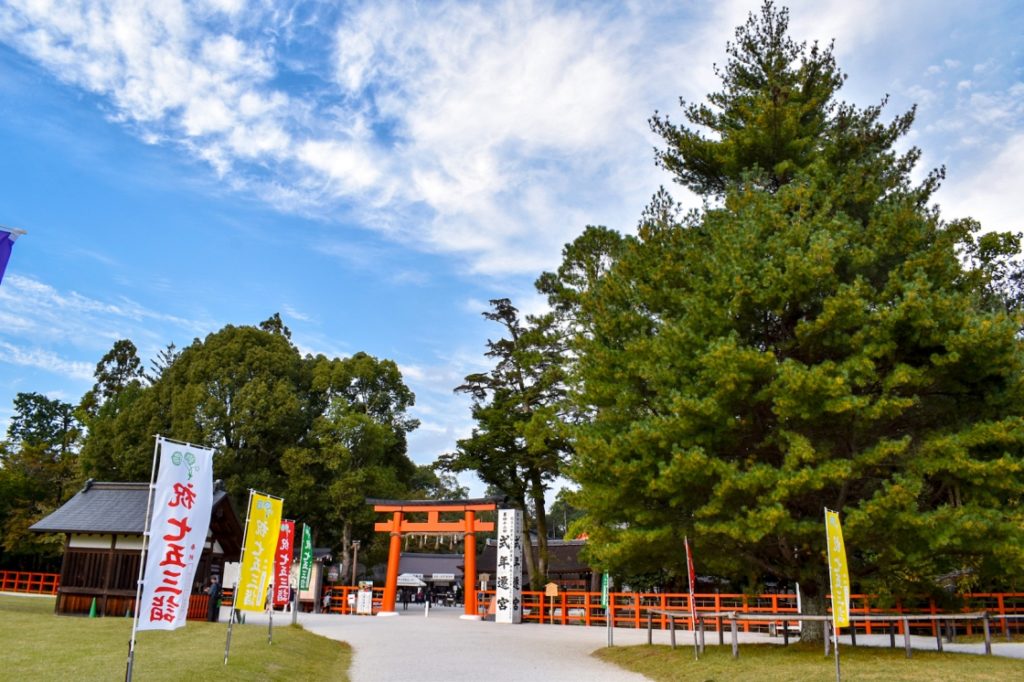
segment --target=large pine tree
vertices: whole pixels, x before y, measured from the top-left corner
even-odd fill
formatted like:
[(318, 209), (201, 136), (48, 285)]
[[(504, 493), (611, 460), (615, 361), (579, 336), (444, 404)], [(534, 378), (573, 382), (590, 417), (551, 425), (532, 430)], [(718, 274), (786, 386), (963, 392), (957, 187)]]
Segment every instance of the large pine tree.
[(575, 501), (587, 512), (593, 556), (606, 567), (631, 572), (682, 565), (681, 537), (691, 535), (705, 571), (756, 581), (770, 577), (801, 583), (807, 609), (822, 611), (827, 585), (823, 507), (841, 511), (855, 586), (899, 592), (934, 587), (939, 576), (955, 572), (973, 586), (1024, 575), (1024, 366), (1018, 334), (1022, 319), (996, 279), (1019, 252), (1019, 240), (1009, 235), (983, 235), (971, 220), (944, 221), (930, 201), (942, 172), (914, 185), (909, 175), (920, 153), (893, 151), (913, 121), (913, 111), (883, 125), (881, 106), (860, 109), (834, 99), (843, 80), (829, 49), (795, 43), (788, 36), (788, 13), (768, 3), (738, 31), (721, 75), (724, 87), (704, 104), (683, 107), (691, 129), (655, 115), (651, 125), (666, 141), (658, 160), (684, 185), (708, 198), (707, 209), (680, 218), (664, 193), (652, 205), (635, 240), (628, 240), (607, 273), (588, 285), (575, 302), (590, 328), (578, 338), (579, 409), (593, 417), (578, 433), (574, 474), (582, 488)]

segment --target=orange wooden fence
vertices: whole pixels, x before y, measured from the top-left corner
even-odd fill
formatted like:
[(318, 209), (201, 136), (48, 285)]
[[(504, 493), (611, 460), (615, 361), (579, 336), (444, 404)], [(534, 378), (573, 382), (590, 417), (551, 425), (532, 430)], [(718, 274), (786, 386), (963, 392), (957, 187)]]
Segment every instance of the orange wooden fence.
[(10, 571), (0, 571), (0, 591), (5, 592), (31, 593), (38, 594), (57, 594), (59, 583), (59, 574), (53, 573)]
[[(562, 591), (553, 601), (542, 592), (523, 591), (524, 621), (547, 624), (574, 625), (607, 625), (605, 610), (600, 604), (601, 592)], [(671, 593), (627, 593), (609, 594), (610, 616), (615, 627), (646, 628), (647, 612), (653, 610), (677, 610), (689, 614), (689, 598), (687, 594)], [(697, 612), (735, 611), (750, 614), (797, 613), (795, 594), (775, 594), (697, 593), (694, 598)], [(1024, 593), (978, 593), (963, 595), (963, 612), (986, 610), (1003, 633), (1024, 631)], [(852, 595), (850, 615), (919, 614), (946, 613), (930, 598), (897, 600), (895, 604), (883, 606), (876, 595)], [(54, 573), (0, 571), (0, 591), (57, 595), (60, 575)], [(355, 587), (336, 586), (326, 591), (330, 596), (327, 612), (347, 615), (354, 612)], [(854, 624), (858, 631), (867, 634), (883, 634), (888, 632), (889, 624), (868, 621)], [(743, 621), (744, 631), (768, 631), (770, 623), (776, 623), (778, 619), (767, 616), (764, 621)], [(912, 621), (909, 626), (913, 633), (935, 635), (936, 624), (929, 621)], [(374, 588), (373, 611), (378, 612), (383, 594), (383, 588)], [(488, 604), (494, 591), (478, 593), (481, 606)], [(655, 614), (653, 622), (663, 629), (667, 628), (666, 617)], [(230, 605), (230, 589), (225, 589), (224, 606)], [(967, 622), (966, 633), (972, 634), (977, 625)], [(897, 624), (897, 633), (902, 634), (902, 624)], [(350, 606), (349, 594), (354, 597)]]
[[(325, 591), (330, 596), (329, 605), (326, 609), (322, 608), (323, 612), (335, 613), (344, 615), (355, 614), (358, 587), (350, 586), (336, 586)], [(380, 610), (384, 594), (384, 587), (373, 588), (372, 613), (375, 614)], [(402, 607), (398, 606), (399, 612)]]
[[(562, 591), (553, 600), (542, 592), (523, 592), (524, 621), (549, 624), (574, 625), (607, 625), (607, 619), (600, 592)], [(778, 624), (778, 618), (766, 614), (797, 613), (796, 594), (773, 594), (697, 593), (694, 602), (696, 611), (708, 613), (731, 611), (754, 615), (766, 613), (765, 621), (743, 621), (742, 626), (745, 632), (768, 632), (770, 624)], [(610, 593), (608, 612), (615, 627), (646, 628), (648, 611), (676, 610), (689, 614), (689, 598), (687, 594), (655, 593)], [(1024, 593), (981, 593), (964, 595), (962, 612), (985, 610), (1004, 633), (1024, 631)], [(899, 600), (894, 604), (883, 607), (876, 595), (851, 595), (851, 616), (897, 614), (946, 614), (932, 599)], [(866, 634), (888, 634), (889, 623), (868, 621), (854, 624), (858, 632)], [(911, 621), (909, 625), (913, 633), (934, 635), (937, 625), (933, 621)], [(668, 626), (664, 615), (655, 614), (653, 622), (663, 630)], [(978, 626), (968, 620), (965, 632), (970, 636)], [(493, 591), (480, 595), (480, 603), (487, 603)], [(902, 624), (897, 623), (898, 633), (902, 634)], [(692, 629), (692, 623), (687, 622), (687, 627)]]

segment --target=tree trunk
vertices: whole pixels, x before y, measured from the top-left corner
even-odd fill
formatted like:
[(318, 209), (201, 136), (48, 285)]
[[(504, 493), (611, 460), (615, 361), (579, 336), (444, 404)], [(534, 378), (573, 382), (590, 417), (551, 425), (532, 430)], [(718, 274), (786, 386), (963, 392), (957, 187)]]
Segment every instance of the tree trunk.
[[(800, 582), (800, 592), (802, 613), (808, 615), (827, 615), (825, 597), (829, 587), (816, 580)], [(825, 630), (823, 621), (804, 621), (801, 626), (801, 642), (823, 643)]]
[(547, 578), (548, 568), (548, 553), (547, 534), (546, 511), (544, 505), (544, 487), (539, 472), (533, 472), (531, 476), (531, 495), (534, 505), (536, 532), (538, 543), (536, 561), (536, 569), (535, 582), (531, 580), (532, 589), (539, 590), (544, 589), (544, 583)]
[(341, 550), (341, 565), (344, 572), (339, 578), (342, 584), (347, 584), (352, 574), (351, 555), (351, 542), (352, 522), (345, 520), (342, 525)]
[(536, 578), (536, 568), (535, 557), (530, 539), (529, 526), (525, 512), (524, 514), (524, 522), (522, 526), (521, 540), (523, 548), (523, 555), (524, 563), (527, 569), (527, 581), (532, 589), (535, 589), (534, 582)]

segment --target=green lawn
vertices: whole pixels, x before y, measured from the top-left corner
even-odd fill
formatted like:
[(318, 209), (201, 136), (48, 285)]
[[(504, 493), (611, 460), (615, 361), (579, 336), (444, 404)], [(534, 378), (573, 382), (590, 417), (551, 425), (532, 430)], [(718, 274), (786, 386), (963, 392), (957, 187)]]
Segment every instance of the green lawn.
[[(680, 647), (674, 650), (667, 646), (642, 646), (605, 648), (594, 652), (598, 657), (657, 681), (731, 682), (748, 680), (762, 682), (827, 682), (836, 680), (834, 658), (825, 658), (822, 647), (796, 644), (788, 646), (743, 644), (738, 659), (731, 658), (731, 647), (708, 647), (700, 661), (695, 661), (693, 648)], [(1004, 682), (1010, 680), (1024, 680), (1024, 661), (998, 657), (914, 651), (912, 659), (907, 659), (903, 650), (847, 646), (841, 649), (841, 677), (844, 682), (870, 681), (885, 682), (915, 681), (930, 682)]]
[[(267, 625), (234, 625), (228, 666), (223, 665), (227, 623), (189, 622), (186, 627), (171, 632), (149, 631), (137, 633), (134, 678), (137, 682), (197, 680), (347, 680), (352, 651), (348, 645), (311, 634), (298, 627), (274, 625), (273, 644), (267, 644)], [(54, 616), (54, 598), (0, 595), (0, 644), (3, 648), (0, 680), (113, 680), (124, 679), (131, 624), (130, 618), (91, 618)]]

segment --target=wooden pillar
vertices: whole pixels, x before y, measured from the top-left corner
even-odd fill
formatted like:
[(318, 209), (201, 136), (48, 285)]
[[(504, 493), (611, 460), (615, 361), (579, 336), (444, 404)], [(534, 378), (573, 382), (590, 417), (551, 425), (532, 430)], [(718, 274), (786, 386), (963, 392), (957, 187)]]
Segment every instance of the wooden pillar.
[(468, 509), (465, 513), (464, 560), (464, 616), (478, 617), (477, 588), (475, 521), (475, 512)]
[(395, 511), (393, 517), (392, 528), (390, 532), (390, 538), (388, 564), (386, 576), (386, 580), (380, 613), (394, 615), (398, 613), (395, 608), (401, 549), (401, 529), (403, 521), (403, 512)]

